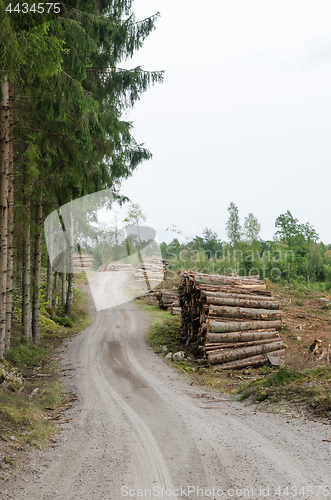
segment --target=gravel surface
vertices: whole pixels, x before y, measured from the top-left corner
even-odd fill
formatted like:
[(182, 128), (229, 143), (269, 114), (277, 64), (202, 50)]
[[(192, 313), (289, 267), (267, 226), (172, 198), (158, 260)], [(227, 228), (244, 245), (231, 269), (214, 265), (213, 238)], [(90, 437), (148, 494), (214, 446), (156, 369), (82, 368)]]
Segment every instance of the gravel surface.
[(301, 418), (258, 412), (253, 407), (234, 402), (229, 397), (191, 385), (145, 345), (144, 334), (149, 324), (145, 313), (140, 311), (134, 303), (130, 302), (122, 306), (97, 312), (89, 328), (68, 342), (61, 354), (63, 367), (69, 369), (64, 380), (70, 389), (75, 390), (80, 401), (64, 415), (72, 420), (64, 424), (56, 445), (35, 456), (35, 462), (20, 472), (11, 484), (6, 483), (0, 497), (21, 500), (57, 499), (64, 500), (119, 500), (123, 498), (188, 498), (192, 499), (245, 498), (290, 498), (311, 499), (331, 497), (331, 426)]

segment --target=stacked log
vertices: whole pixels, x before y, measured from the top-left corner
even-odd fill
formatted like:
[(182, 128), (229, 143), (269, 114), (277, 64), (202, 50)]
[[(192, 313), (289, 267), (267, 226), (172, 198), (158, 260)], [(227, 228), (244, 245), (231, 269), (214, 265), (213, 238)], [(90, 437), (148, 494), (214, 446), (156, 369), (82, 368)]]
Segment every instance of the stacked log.
[(107, 263), (103, 264), (98, 270), (98, 272), (121, 271), (124, 272), (134, 272), (135, 270), (134, 266), (130, 264), (117, 261), (118, 262)]
[(92, 255), (75, 253), (74, 256), (74, 271), (77, 272), (88, 271), (92, 271), (93, 269), (93, 260)]
[(135, 267), (131, 264), (118, 261), (110, 263), (106, 263), (101, 266), (98, 271), (100, 272), (119, 271), (131, 273), (132, 272), (137, 281), (140, 282), (148, 280), (150, 282), (156, 281), (158, 282), (163, 281), (164, 277), (165, 269), (165, 259), (153, 257), (148, 257), (144, 256), (143, 259), (139, 263), (137, 267)]
[[(160, 309), (167, 309), (171, 308), (178, 309), (180, 305), (179, 302), (179, 294), (178, 289), (174, 288), (172, 289), (165, 289), (157, 291), (155, 294), (157, 298), (159, 305)], [(176, 311), (175, 314), (179, 314)]]
[(210, 275), (187, 271), (182, 274), (179, 288), (180, 304), (182, 312), (181, 341), (192, 347), (201, 349), (212, 365), (220, 364), (222, 369), (233, 368), (265, 363), (268, 361), (267, 354), (271, 353), (275, 356), (284, 354), (284, 345), (278, 333), (282, 326), (282, 313), (279, 309), (279, 304), (266, 289), (266, 284), (257, 276), (251, 276), (247, 277)]
[(137, 268), (137, 272), (133, 276), (139, 281), (145, 281), (146, 276), (149, 282), (157, 281), (159, 282), (164, 280), (165, 268), (165, 259), (161, 258), (151, 257), (144, 256), (142, 262), (140, 262)]
[(171, 307), (171, 311), (170, 311), (172, 315), (180, 315), (181, 313), (181, 308), (180, 306), (176, 306), (172, 305)]

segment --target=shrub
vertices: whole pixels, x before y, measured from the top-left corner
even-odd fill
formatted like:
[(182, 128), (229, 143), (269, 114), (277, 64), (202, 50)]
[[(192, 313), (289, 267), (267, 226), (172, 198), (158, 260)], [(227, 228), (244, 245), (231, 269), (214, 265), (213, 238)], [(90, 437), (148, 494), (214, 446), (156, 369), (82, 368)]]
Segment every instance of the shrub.
[(51, 320), (56, 323), (66, 327), (73, 327), (73, 322), (70, 318), (64, 317), (59, 317), (55, 316), (57, 317), (51, 317)]
[(36, 346), (29, 344), (22, 344), (15, 348), (7, 350), (6, 355), (7, 360), (13, 364), (18, 366), (22, 366), (26, 365), (35, 366), (40, 365), (42, 361), (45, 357), (45, 353), (44, 349), (38, 348)]

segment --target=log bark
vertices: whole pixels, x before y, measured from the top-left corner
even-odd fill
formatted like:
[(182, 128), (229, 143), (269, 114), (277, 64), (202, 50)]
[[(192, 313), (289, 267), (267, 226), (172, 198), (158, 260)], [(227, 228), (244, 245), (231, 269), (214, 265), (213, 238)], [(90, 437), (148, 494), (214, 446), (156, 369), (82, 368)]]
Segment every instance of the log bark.
[(280, 330), (282, 327), (282, 321), (246, 321), (238, 322), (224, 321), (224, 322), (213, 320), (208, 319), (207, 322), (208, 333), (222, 333), (243, 331), (273, 329)]
[(199, 290), (211, 292), (214, 293), (223, 292), (227, 294), (239, 294), (250, 297), (252, 295), (254, 296), (269, 297), (271, 298), (271, 292), (266, 290), (250, 289), (244, 289), (237, 286), (231, 285), (225, 286), (227, 285), (204, 284), (200, 284), (195, 287)]
[(218, 297), (227, 298), (232, 298), (248, 300), (262, 300), (266, 302), (268, 301), (274, 302), (275, 300), (270, 294), (270, 296), (263, 294), (244, 293), (240, 293), (240, 291), (236, 289), (223, 287), (219, 290), (210, 290), (202, 288), (199, 285), (201, 299), (204, 299), (206, 297), (211, 297), (220, 298)]
[(218, 284), (223, 285), (227, 284), (231, 285), (235, 285), (239, 288), (247, 289), (262, 290), (266, 290), (266, 286), (264, 282), (259, 281), (241, 280), (233, 278), (232, 279), (221, 276), (218, 278), (212, 277), (195, 277), (195, 282), (198, 284)]
[[(245, 368), (243, 367), (258, 365), (265, 364), (269, 363), (267, 356), (264, 354), (262, 355), (254, 356), (231, 362), (225, 363), (217, 367), (214, 371), (219, 371), (223, 370)], [(280, 356), (285, 355), (286, 352), (284, 348), (281, 350), (272, 352), (272, 356)]]
[(279, 310), (279, 302), (275, 301), (259, 299), (245, 299), (234, 297), (219, 297), (207, 295), (205, 298), (206, 304), (224, 306), (250, 308), (274, 310)]
[(35, 217), (36, 227), (34, 251), (33, 285), (32, 317), (32, 334), (33, 340), (35, 344), (39, 344), (40, 340), (40, 295), (41, 273), (41, 263), (42, 241), (42, 192), (39, 192), (37, 196), (36, 211)]
[(8, 199), (9, 177), (10, 149), (10, 87), (8, 79), (5, 77), (1, 84), (2, 100), (0, 104), (0, 360), (4, 355), (6, 339), (6, 309), (7, 287), (7, 242), (8, 220)]
[(276, 320), (282, 320), (282, 311), (273, 311), (265, 309), (258, 309), (239, 307), (220, 306), (214, 305), (209, 306), (209, 316), (217, 316), (227, 318), (249, 319), (256, 320), (269, 320), (267, 321)]
[[(206, 352), (213, 351), (226, 348), (234, 348), (247, 347), (257, 345), (261, 345), (263, 344), (275, 342), (280, 340), (278, 336), (273, 336), (272, 338), (252, 341), (243, 342), (231, 343), (217, 343), (205, 345), (205, 347), (200, 347)], [(275, 334), (278, 332), (274, 332)]]
[(274, 328), (269, 330), (264, 330), (244, 332), (234, 332), (223, 334), (212, 333), (208, 333), (207, 338), (207, 343), (213, 344), (216, 343), (227, 343), (242, 342), (255, 341), (274, 338), (277, 334), (277, 332)]
[(267, 364), (268, 360), (267, 356), (263, 354), (263, 355), (254, 356), (226, 363), (223, 364), (218, 366), (214, 371), (218, 371), (230, 369), (236, 369), (243, 368), (249, 366), (253, 366)]
[(220, 364), (249, 357), (271, 352), (281, 349), (284, 345), (283, 341), (279, 339), (279, 341), (271, 343), (255, 346), (244, 348), (228, 349), (224, 349), (216, 352), (208, 353), (208, 360), (210, 364)]
[(208, 280), (213, 282), (226, 283), (232, 283), (243, 282), (250, 283), (248, 282), (257, 283), (266, 283), (261, 280), (259, 275), (251, 276), (240, 276), (236, 275), (232, 276), (224, 275), (213, 274), (201, 273), (192, 271), (188, 271), (189, 275), (189, 279), (197, 282), (197, 280)]

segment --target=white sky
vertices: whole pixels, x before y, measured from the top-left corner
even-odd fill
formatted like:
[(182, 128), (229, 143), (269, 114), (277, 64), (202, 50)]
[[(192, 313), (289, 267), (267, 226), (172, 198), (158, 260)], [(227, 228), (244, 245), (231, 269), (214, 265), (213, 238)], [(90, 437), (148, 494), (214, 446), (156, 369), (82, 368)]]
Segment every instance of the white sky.
[(227, 208), (232, 200), (238, 207), (242, 221), (252, 211), (262, 225), (261, 238), (272, 239), (275, 231), (274, 223), (277, 216), (289, 210), (302, 223), (309, 221), (315, 228), (324, 243), (331, 243), (330, 191), (331, 131), (331, 0), (208, 0), (204, 2), (193, 0), (134, 0), (133, 8), (138, 20), (161, 11), (157, 27), (130, 63), (130, 67), (139, 65), (148, 70), (166, 69), (165, 81), (146, 92), (129, 115), (134, 124), (133, 136), (153, 153), (153, 159), (140, 165), (131, 178), (123, 183), (122, 192), (141, 207), (147, 218), (147, 223), (157, 231), (159, 241), (170, 241), (175, 235), (164, 230), (173, 223), (189, 237), (200, 235), (205, 226), (217, 232), (222, 240), (226, 240), (225, 224), (228, 217)]

